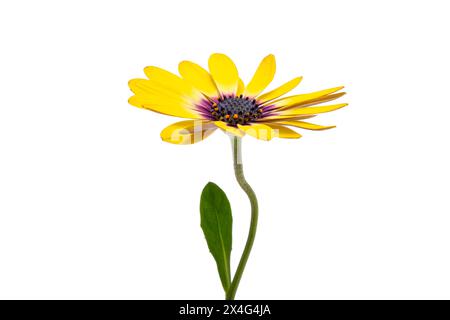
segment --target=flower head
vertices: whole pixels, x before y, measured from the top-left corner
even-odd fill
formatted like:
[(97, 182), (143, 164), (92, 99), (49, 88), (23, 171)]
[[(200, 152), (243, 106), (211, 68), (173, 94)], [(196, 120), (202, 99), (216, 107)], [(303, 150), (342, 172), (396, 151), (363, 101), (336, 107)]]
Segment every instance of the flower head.
[(273, 79), (275, 72), (275, 56), (269, 55), (263, 59), (250, 82), (246, 86), (239, 77), (237, 68), (231, 59), (225, 55), (216, 53), (209, 57), (209, 72), (193, 62), (183, 60), (179, 65), (179, 76), (157, 67), (151, 66), (143, 69), (148, 79), (133, 79), (128, 83), (134, 95), (128, 100), (131, 105), (168, 115), (190, 119), (174, 123), (163, 130), (160, 135), (164, 141), (177, 144), (190, 144), (203, 140), (218, 128), (230, 134), (242, 137), (246, 134), (262, 140), (269, 140), (274, 137), (287, 138), (299, 138), (302, 136), (287, 126), (313, 130), (322, 130), (335, 127), (318, 125), (303, 121), (318, 114), (336, 110), (348, 104), (321, 105), (341, 97), (345, 92), (337, 93), (344, 87), (337, 87), (310, 93), (282, 97), (301, 83), (302, 77), (295, 78), (271, 91), (261, 94)]

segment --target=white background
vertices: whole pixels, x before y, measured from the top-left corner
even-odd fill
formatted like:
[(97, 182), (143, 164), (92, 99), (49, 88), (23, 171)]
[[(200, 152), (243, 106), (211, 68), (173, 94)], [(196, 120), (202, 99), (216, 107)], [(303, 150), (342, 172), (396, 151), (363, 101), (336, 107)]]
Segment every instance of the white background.
[(209, 54), (223, 51), (235, 60), (242, 77), (248, 81), (262, 57), (272, 52), (277, 57), (277, 75), (271, 88), (300, 74), (305, 78), (296, 93), (344, 85), (348, 94), (338, 101), (351, 103), (347, 108), (314, 118), (316, 124), (337, 124), (337, 129), (321, 132), (302, 131), (302, 140), (257, 141), (250, 137), (244, 139), (244, 163), (247, 177), (260, 198), (260, 223), (256, 242), (237, 296), (242, 299), (387, 299), (450, 298), (449, 138), (450, 134), (448, 15), (447, 1), (143, 1), (3, 1), (0, 6), (0, 155), (0, 298), (80, 299), (223, 299), (223, 292), (199, 224), (199, 195), (207, 181), (214, 181), (227, 192), (234, 210), (234, 230), (233, 267), (237, 264), (244, 242), (249, 220), (249, 204), (234, 180), (228, 138), (219, 131), (202, 143), (190, 146), (171, 145), (160, 141), (160, 130), (177, 119), (128, 106), (128, 79), (144, 76), (143, 67), (153, 64), (175, 72), (179, 61), (188, 59), (206, 66)]

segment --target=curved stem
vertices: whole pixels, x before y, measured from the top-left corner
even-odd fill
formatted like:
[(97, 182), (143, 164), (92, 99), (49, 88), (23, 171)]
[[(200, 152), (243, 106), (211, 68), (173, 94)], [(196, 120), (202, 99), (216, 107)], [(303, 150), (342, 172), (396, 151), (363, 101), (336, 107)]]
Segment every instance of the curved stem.
[(241, 146), (242, 141), (240, 137), (231, 137), (233, 154), (234, 169), (236, 178), (240, 186), (247, 195), (250, 201), (251, 209), (251, 219), (249, 232), (245, 247), (232, 282), (226, 295), (226, 300), (234, 300), (235, 296), (247, 262), (252, 248), (256, 233), (258, 217), (258, 204), (256, 196), (253, 190), (244, 177), (242, 161)]

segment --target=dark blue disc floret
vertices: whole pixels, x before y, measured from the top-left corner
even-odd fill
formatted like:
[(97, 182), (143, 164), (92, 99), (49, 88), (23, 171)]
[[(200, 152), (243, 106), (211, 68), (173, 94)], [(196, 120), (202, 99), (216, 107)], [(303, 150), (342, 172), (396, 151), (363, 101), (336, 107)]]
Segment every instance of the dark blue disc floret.
[(230, 125), (236, 126), (238, 124), (244, 125), (257, 119), (261, 118), (262, 111), (256, 100), (248, 97), (243, 97), (241, 94), (240, 96), (236, 96), (220, 98), (216, 102), (212, 103), (210, 111), (212, 116), (214, 120), (227, 122)]

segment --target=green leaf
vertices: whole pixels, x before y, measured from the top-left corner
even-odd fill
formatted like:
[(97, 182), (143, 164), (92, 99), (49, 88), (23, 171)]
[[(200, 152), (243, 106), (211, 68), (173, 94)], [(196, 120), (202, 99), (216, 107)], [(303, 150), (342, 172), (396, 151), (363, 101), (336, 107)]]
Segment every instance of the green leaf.
[(216, 262), (220, 278), (226, 293), (231, 283), (230, 262), (230, 258), (232, 246), (232, 216), (230, 204), (226, 195), (223, 190), (219, 188), (216, 184), (209, 182), (202, 191), (200, 204), (201, 224), (209, 249)]

